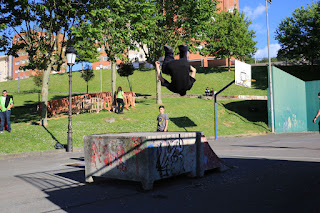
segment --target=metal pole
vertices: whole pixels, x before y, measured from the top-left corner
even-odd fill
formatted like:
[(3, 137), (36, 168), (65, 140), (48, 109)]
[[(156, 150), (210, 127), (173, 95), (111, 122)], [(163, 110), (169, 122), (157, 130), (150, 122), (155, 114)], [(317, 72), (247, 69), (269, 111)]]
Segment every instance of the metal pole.
[(216, 98), (216, 94), (214, 94), (214, 101), (215, 115), (215, 140), (217, 140), (217, 105)]
[(69, 103), (68, 120), (68, 135), (67, 148), (67, 152), (73, 152), (72, 141), (72, 65), (69, 65)]
[(20, 74), (19, 76), (20, 70), (18, 70), (18, 94), (20, 90)]
[(270, 96), (271, 114), (271, 127), (273, 133), (274, 131), (274, 117), (273, 100), (273, 96), (272, 73), (271, 66), (270, 49), (270, 45), (269, 32), (268, 15), (268, 11), (267, 0), (266, 1), (266, 10), (267, 28), (268, 46), (268, 55), (269, 67), (268, 65), (269, 73), (269, 82), (270, 88), (269, 86)]
[(100, 91), (102, 94), (102, 64), (100, 64), (100, 89), (101, 87)]
[(230, 86), (234, 83), (235, 83), (235, 80), (232, 81), (227, 85), (219, 91), (218, 92), (214, 94), (214, 99), (215, 105), (214, 103), (215, 112), (215, 116), (214, 114), (215, 120), (215, 140), (217, 140), (217, 106), (216, 99), (218, 94), (219, 94)]

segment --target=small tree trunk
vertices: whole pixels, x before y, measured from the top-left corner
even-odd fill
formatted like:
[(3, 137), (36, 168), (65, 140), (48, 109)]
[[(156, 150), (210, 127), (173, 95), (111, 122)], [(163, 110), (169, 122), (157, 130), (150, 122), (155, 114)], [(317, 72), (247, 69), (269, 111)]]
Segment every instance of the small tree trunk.
[(114, 98), (116, 90), (116, 62), (114, 62), (116, 61), (112, 62), (112, 70), (111, 74), (112, 84), (112, 94), (113, 100), (114, 102)]
[(47, 127), (48, 125), (47, 118), (47, 114), (48, 96), (49, 80), (51, 69), (51, 63), (45, 71), (44, 69), (43, 77), (43, 81), (41, 95), (41, 124), (42, 126)]
[(88, 93), (88, 81), (87, 83), (87, 95)]
[(128, 85), (129, 83), (130, 92), (132, 92), (132, 86), (129, 80), (129, 77), (127, 75)]
[(230, 68), (231, 64), (230, 55), (228, 58), (228, 72), (232, 71), (231, 70), (231, 66)]
[(162, 104), (161, 89), (161, 81), (158, 79), (157, 74), (156, 72), (156, 104)]

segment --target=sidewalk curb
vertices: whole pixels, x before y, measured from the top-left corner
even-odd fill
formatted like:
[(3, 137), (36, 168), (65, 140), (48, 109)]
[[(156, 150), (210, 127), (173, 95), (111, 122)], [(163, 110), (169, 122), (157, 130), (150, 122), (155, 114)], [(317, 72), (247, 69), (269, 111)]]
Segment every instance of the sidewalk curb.
[[(48, 155), (52, 155), (62, 153), (69, 153), (64, 149), (59, 149), (55, 150), (46, 150), (42, 151), (26, 152), (16, 153), (4, 154), (0, 154), (0, 160), (5, 160), (17, 158), (31, 157)], [(264, 133), (248, 134), (228, 135), (222, 135), (218, 137), (219, 140), (219, 138), (246, 137), (251, 137), (260, 135), (271, 134), (267, 132), (262, 132)], [(83, 152), (83, 147), (74, 147), (73, 150), (73, 152)], [(206, 139), (209, 140), (213, 140), (216, 138), (213, 136), (206, 136)]]
[[(52, 155), (62, 153), (70, 154), (64, 149), (59, 149), (57, 150), (46, 150), (42, 151), (26, 152), (17, 153), (5, 154), (0, 154), (0, 160), (5, 160), (17, 158), (31, 157), (38, 156)], [(275, 133), (267, 132), (264, 132), (260, 133), (243, 134), (231, 135), (223, 135), (219, 136), (217, 141), (221, 138), (228, 138), (247, 137), (252, 137), (265, 135), (282, 134), (289, 134), (287, 133)], [(72, 152), (69, 153), (82, 152), (83, 152), (83, 147), (74, 147)], [(291, 134), (318, 134), (320, 133), (316, 131), (314, 132), (306, 132), (292, 133), (288, 133)], [(215, 141), (215, 137), (213, 136), (206, 136), (206, 139), (211, 141)]]
[[(52, 155), (62, 153), (69, 153), (64, 149), (60, 149), (56, 150), (46, 150), (42, 151), (26, 152), (17, 153), (5, 154), (0, 154), (0, 160), (5, 160), (17, 158), (31, 157), (38, 156)], [(83, 147), (75, 147), (74, 149), (73, 147), (73, 152), (69, 152), (72, 153), (77, 152), (81, 152), (83, 151)]]
[[(224, 135), (218, 136), (218, 137), (217, 141), (220, 138), (230, 138), (245, 137), (252, 137), (257, 136), (270, 134), (274, 134), (275, 133), (267, 132), (262, 132), (260, 133), (252, 133), (244, 134), (228, 135)], [(215, 136), (206, 136), (206, 139), (209, 140), (215, 140)]]

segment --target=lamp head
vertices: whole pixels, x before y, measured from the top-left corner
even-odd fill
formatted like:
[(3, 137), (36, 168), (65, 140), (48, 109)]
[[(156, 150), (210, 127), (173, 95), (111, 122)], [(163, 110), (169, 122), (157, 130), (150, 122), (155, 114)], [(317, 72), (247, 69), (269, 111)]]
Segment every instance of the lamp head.
[(71, 64), (71, 66), (75, 64), (76, 57), (77, 53), (75, 49), (73, 49), (75, 48), (71, 46), (70, 48), (69, 46), (66, 52), (67, 59), (67, 63), (70, 67)]

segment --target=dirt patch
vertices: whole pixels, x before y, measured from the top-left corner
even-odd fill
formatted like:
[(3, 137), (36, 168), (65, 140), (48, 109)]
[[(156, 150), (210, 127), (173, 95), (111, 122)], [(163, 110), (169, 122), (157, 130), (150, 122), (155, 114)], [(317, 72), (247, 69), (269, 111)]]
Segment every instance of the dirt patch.
[(228, 127), (232, 127), (234, 123), (235, 122), (228, 121), (230, 122), (225, 122), (222, 124)]

